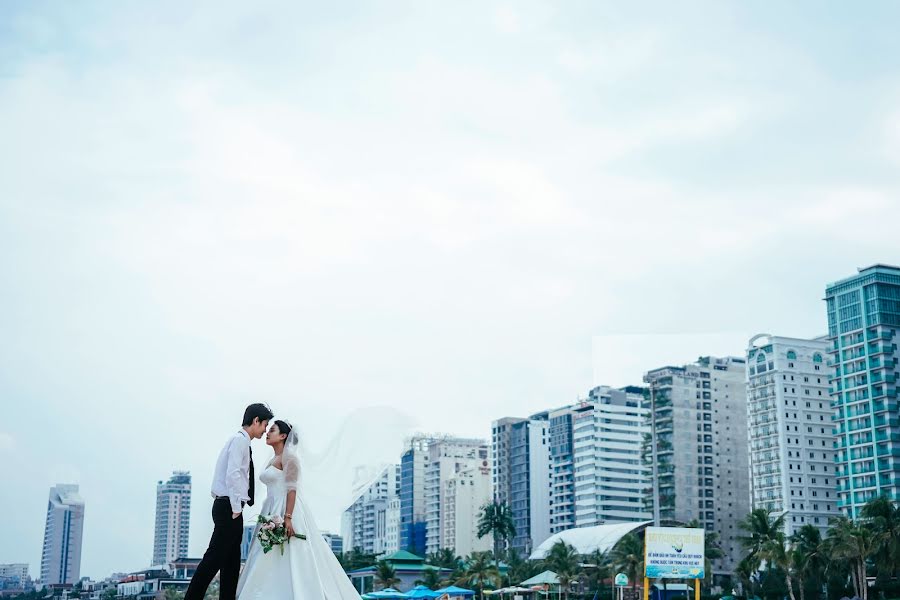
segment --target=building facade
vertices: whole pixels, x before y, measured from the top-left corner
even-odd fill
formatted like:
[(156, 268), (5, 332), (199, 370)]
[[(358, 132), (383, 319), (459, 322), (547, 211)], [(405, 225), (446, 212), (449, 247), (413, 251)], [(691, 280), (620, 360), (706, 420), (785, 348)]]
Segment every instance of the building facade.
[(41, 565), (41, 584), (45, 586), (61, 584), (74, 584), (80, 580), (80, 570), (85, 503), (79, 494), (79, 486), (72, 484), (58, 484), (50, 489), (47, 511)]
[(407, 440), (405, 450), (401, 457), (400, 470), (400, 548), (416, 554), (424, 554), (426, 542), (425, 474), (425, 469), (428, 459), (428, 446), (434, 438), (426, 435), (417, 435)]
[(648, 417), (649, 411), (644, 405), (643, 389), (639, 388), (614, 389), (606, 386), (599, 386), (591, 390), (587, 399), (572, 407), (575, 527), (587, 527), (609, 523), (647, 520), (651, 515), (645, 511), (643, 495), (650, 484), (650, 468), (641, 459), (645, 435), (649, 435)]
[[(426, 554), (437, 552), (441, 548), (454, 548), (448, 537), (449, 530), (444, 524), (449, 520), (455, 523), (457, 519), (472, 520), (472, 515), (458, 515), (455, 511), (473, 508), (464, 502), (458, 506), (454, 503), (452, 511), (446, 506), (448, 481), (453, 480), (461, 484), (464, 480), (455, 478), (462, 472), (470, 472), (487, 464), (489, 450), (485, 440), (443, 437), (431, 441), (428, 450), (428, 459), (425, 470), (426, 546)], [(459, 539), (460, 543), (471, 547), (473, 541)], [(489, 473), (487, 479), (487, 487), (491, 486)], [(452, 538), (456, 539), (454, 525)], [(490, 499), (489, 489), (486, 497)], [(453, 491), (458, 491), (455, 485)]]
[(157, 485), (154, 545), (151, 565), (168, 565), (177, 559), (188, 556), (191, 497), (191, 474), (185, 471), (175, 471), (167, 482), (159, 481)]
[(760, 334), (750, 340), (747, 352), (747, 411), (750, 448), (752, 508), (762, 508), (784, 516), (786, 534), (790, 535), (805, 524), (813, 524), (825, 534), (830, 518), (838, 515), (837, 505), (831, 405), (826, 357), (829, 344), (825, 337), (810, 340)]
[(400, 468), (396, 465), (391, 465), (384, 468), (378, 476), (367, 486), (362, 491), (349, 508), (345, 510), (342, 520), (342, 534), (348, 550), (357, 549), (366, 553), (382, 554), (392, 550), (388, 544), (388, 509), (391, 501), (397, 498), (400, 484)]
[(550, 456), (550, 500), (549, 504), (550, 526), (550, 533), (554, 534), (575, 527), (575, 481), (573, 447), (573, 412), (571, 406), (548, 411), (548, 445)]
[(855, 519), (866, 502), (882, 494), (896, 501), (900, 500), (900, 416), (897, 399), (897, 381), (900, 362), (897, 331), (900, 327), (900, 267), (875, 265), (859, 270), (857, 274), (827, 286), (826, 296), (833, 407), (835, 411), (835, 447), (837, 455), (838, 507), (845, 515)]
[(719, 534), (724, 557), (713, 562), (713, 574), (730, 575), (741, 558), (738, 523), (750, 511), (749, 470), (745, 360), (737, 357), (701, 357), (697, 362), (681, 366), (670, 366), (652, 370), (643, 379), (648, 385), (651, 437), (644, 455), (656, 473), (656, 486), (652, 483), (645, 496), (649, 513), (657, 507), (661, 521), (685, 523), (696, 520), (707, 530)]
[(339, 555), (343, 553), (343, 540), (342, 536), (337, 534), (326, 532), (322, 532), (323, 538), (329, 546), (332, 552)]
[(516, 533), (509, 545), (523, 555), (530, 555), (533, 549), (550, 536), (550, 481), (549, 422), (543, 414), (530, 418), (503, 418), (493, 422), (491, 455), (494, 501), (505, 504), (509, 507)]
[(474, 552), (483, 552), (493, 549), (493, 536), (489, 534), (481, 538), (477, 536), (479, 519), (483, 505), (492, 501), (491, 472), (490, 463), (487, 456), (487, 446), (480, 446), (478, 450), (477, 464), (467, 464), (444, 481), (441, 497), (442, 511), (440, 525), (441, 529), (440, 548), (454, 548), (456, 555), (465, 557)]
[(29, 565), (21, 563), (14, 563), (12, 564), (0, 564), (0, 596), (9, 595), (15, 595), (22, 593), (31, 588), (31, 580), (29, 574)]

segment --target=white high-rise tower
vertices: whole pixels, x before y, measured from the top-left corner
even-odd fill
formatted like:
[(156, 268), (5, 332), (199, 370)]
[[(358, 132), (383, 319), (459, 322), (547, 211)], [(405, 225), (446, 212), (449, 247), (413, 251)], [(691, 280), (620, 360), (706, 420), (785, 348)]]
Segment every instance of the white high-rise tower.
[(50, 489), (41, 565), (41, 583), (46, 586), (56, 584), (73, 584), (80, 580), (80, 571), (84, 512), (85, 504), (79, 493), (78, 485), (70, 484), (58, 484)]
[(191, 476), (189, 472), (181, 471), (175, 471), (172, 476), (167, 482), (159, 481), (157, 487), (156, 514), (155, 532), (152, 565), (167, 565), (180, 558), (188, 557), (188, 548), (191, 496)]

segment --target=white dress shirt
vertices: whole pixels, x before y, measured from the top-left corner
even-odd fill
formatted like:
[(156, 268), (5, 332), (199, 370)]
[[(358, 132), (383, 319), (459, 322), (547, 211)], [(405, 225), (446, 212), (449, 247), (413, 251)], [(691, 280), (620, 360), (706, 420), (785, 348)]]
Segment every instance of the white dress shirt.
[(230, 438), (221, 451), (216, 464), (211, 491), (213, 497), (229, 497), (232, 513), (242, 513), (242, 503), (249, 500), (250, 435), (242, 428)]

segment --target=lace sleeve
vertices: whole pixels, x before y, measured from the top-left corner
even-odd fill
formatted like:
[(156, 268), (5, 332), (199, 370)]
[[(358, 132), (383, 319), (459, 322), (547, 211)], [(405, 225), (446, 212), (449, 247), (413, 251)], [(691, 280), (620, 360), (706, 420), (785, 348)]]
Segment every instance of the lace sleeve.
[(286, 489), (294, 491), (298, 490), (299, 474), (300, 476), (299, 459), (294, 455), (289, 455), (286, 452), (282, 458)]

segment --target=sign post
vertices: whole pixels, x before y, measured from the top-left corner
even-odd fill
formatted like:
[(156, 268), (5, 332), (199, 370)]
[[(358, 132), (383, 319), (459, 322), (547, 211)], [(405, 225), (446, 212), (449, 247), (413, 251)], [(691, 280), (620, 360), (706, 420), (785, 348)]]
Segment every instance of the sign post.
[(644, 532), (644, 541), (645, 589), (644, 600), (649, 600), (649, 582), (650, 578), (667, 579), (695, 579), (695, 600), (700, 600), (700, 582), (705, 576), (705, 530), (700, 528), (647, 527)]
[(615, 577), (614, 581), (617, 591), (617, 596), (618, 600), (624, 600), (624, 590), (628, 585), (628, 578), (626, 574), (622, 573), (618, 573)]

